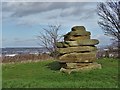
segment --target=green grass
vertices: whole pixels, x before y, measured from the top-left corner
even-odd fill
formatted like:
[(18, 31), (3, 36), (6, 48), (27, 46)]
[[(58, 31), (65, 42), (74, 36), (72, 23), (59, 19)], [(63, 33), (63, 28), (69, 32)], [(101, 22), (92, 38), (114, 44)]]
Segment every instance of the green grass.
[(1, 90), (2, 86), (2, 64), (0, 62), (0, 90)]
[(117, 88), (118, 86), (118, 60), (113, 59), (109, 59), (105, 58), (106, 59), (100, 59), (96, 62), (101, 63), (102, 67), (102, 69), (93, 70), (91, 71), (87, 71), (75, 73), (76, 72), (69, 74), (59, 72), (59, 66), (57, 62), (51, 60), (38, 62), (25, 63), (7, 64), (3, 65), (2, 70), (3, 79), (2, 84), (3, 88)]

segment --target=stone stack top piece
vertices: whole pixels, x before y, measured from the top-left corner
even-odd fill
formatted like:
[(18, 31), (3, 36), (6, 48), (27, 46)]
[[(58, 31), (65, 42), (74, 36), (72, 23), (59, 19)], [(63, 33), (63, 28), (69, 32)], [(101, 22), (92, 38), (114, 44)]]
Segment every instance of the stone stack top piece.
[(91, 35), (91, 33), (87, 31), (86, 30), (84, 26), (76, 26), (72, 28), (70, 33), (69, 31), (65, 36), (64, 34), (64, 38), (68, 37), (69, 36), (87, 36)]
[(83, 26), (74, 26), (72, 29), (72, 31), (78, 31), (76, 30), (86, 31), (85, 27)]

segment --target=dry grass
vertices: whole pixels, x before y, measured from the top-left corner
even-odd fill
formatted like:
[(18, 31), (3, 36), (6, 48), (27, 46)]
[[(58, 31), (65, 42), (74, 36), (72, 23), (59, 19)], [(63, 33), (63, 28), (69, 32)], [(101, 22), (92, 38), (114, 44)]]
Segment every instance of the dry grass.
[(26, 62), (24, 61), (30, 61), (43, 60), (52, 59), (52, 57), (51, 57), (47, 54), (41, 54), (37, 55), (31, 54), (26, 54), (24, 55), (17, 55), (13, 57), (5, 56), (2, 58), (2, 63), (7, 63), (20, 62), (24, 62), (22, 61)]

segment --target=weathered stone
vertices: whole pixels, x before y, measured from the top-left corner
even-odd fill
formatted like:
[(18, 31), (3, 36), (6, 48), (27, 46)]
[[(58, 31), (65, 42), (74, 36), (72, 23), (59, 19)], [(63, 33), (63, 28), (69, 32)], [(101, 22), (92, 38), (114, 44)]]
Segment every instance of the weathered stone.
[(79, 52), (77, 53), (82, 52), (89, 51), (93, 51), (97, 50), (97, 47), (93, 46), (80, 46), (76, 47), (72, 47), (62, 48), (58, 48), (57, 51), (61, 54), (71, 53), (74, 52)]
[(77, 68), (85, 67), (90, 65), (94, 63), (94, 62), (89, 63), (91, 62), (85, 62), (83, 63), (76, 63)]
[(84, 67), (72, 69), (61, 68), (60, 71), (63, 72), (70, 74), (72, 72), (76, 72), (87, 71), (97, 69), (101, 69), (101, 64), (93, 63), (89, 65)]
[(66, 68), (70, 69), (75, 68), (78, 68), (85, 67), (89, 65), (94, 64), (92, 63), (86, 62), (88, 63), (84, 62), (86, 63), (61, 63), (61, 67), (68, 69)]
[(72, 29), (72, 31), (81, 30), (81, 31), (85, 31), (85, 27), (83, 26), (74, 26)]
[(80, 45), (76, 42), (78, 41), (65, 41), (66, 43), (67, 44), (71, 47), (75, 47), (76, 45), (76, 47)]
[(95, 39), (91, 39), (79, 40), (79, 39), (76, 41), (65, 41), (68, 45), (72, 47), (75, 46), (80, 46), (82, 45), (85, 46), (83, 45), (87, 46), (91, 46), (95, 45), (99, 43), (99, 41)]
[(73, 36), (67, 35), (64, 37), (64, 41), (72, 41), (79, 40), (90, 39), (90, 36), (85, 36), (87, 35), (83, 36)]
[[(74, 37), (75, 36), (82, 36), (87, 35), (88, 36), (92, 34), (88, 31), (84, 31), (76, 30), (78, 31), (73, 31), (74, 34), (75, 33)], [(71, 33), (72, 33), (72, 32), (71, 32)]]
[(87, 31), (84, 31), (79, 30), (75, 31), (72, 31), (68, 33), (65, 35), (64, 36), (68, 35), (73, 36), (80, 36), (89, 35), (87, 36), (91, 35), (91, 33)]
[(96, 53), (94, 52), (86, 52), (84, 53), (75, 53), (65, 54), (59, 57), (59, 61), (62, 62), (67, 62), (65, 63), (70, 62), (68, 63), (72, 62), (74, 63), (75, 62), (94, 62), (96, 59)]
[(77, 40), (78, 44), (81, 45), (89, 45), (87, 46), (91, 45), (95, 45), (100, 43), (99, 42), (97, 39), (86, 39), (84, 40)]
[(78, 63), (66, 63), (66, 67), (64, 68), (76, 68), (77, 67), (76, 64)]
[(56, 45), (58, 48), (69, 47), (69, 45), (64, 42), (57, 42)]
[(61, 42), (57, 42), (56, 45), (58, 48), (62, 48), (63, 47), (63, 43)]

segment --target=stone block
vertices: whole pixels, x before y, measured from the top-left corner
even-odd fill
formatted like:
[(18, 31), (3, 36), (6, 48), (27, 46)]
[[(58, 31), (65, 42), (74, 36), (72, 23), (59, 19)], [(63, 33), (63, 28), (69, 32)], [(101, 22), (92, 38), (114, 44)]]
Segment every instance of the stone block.
[(90, 36), (85, 36), (87, 35), (83, 36), (73, 36), (67, 35), (65, 36), (64, 37), (64, 41), (70, 41), (81, 40), (90, 39)]
[(68, 63), (73, 62), (71, 63), (80, 62), (92, 62), (96, 61), (96, 52), (86, 52), (84, 53), (75, 53), (65, 54), (59, 57), (59, 62), (64, 62)]
[(87, 46), (91, 45), (95, 45), (100, 43), (99, 42), (97, 39), (86, 39), (84, 40), (77, 40), (77, 43), (80, 45), (89, 45)]
[(95, 45), (99, 43), (99, 41), (95, 39), (91, 39), (79, 40), (79, 39), (76, 41), (65, 41), (70, 47), (79, 46), (83, 46), (81, 45), (86, 46), (91, 46)]
[(85, 67), (90, 65), (94, 63), (88, 63), (90, 62), (85, 63), (87, 62), (83, 63), (74, 63), (70, 62), (72, 63), (61, 63), (61, 67), (68, 69), (79, 68)]
[(69, 45), (71, 47), (76, 47), (80, 45), (76, 42), (78, 41), (65, 41), (65, 43)]
[(58, 48), (62, 48), (63, 47), (63, 43), (61, 42), (57, 42), (56, 45)]
[(84, 31), (78, 30), (76, 31), (72, 31), (66, 34), (65, 37), (66, 35), (75, 36), (82, 36), (87, 35), (87, 36), (91, 35), (91, 33), (87, 31)]
[(64, 42), (57, 42), (56, 45), (59, 49), (60, 48), (69, 47), (69, 45)]
[(73, 28), (72, 26), (72, 31), (81, 30), (81, 31), (85, 31), (85, 27), (83, 26), (74, 26)]
[(66, 63), (66, 67), (64, 68), (77, 68), (76, 63)]
[(96, 69), (101, 69), (101, 67), (102, 69), (101, 64), (93, 63), (92, 64), (81, 68), (70, 69), (62, 68), (61, 67), (60, 71), (63, 72), (70, 74), (72, 72), (82, 72), (80, 71), (84, 72), (82, 71), (88, 71)]
[(72, 47), (62, 48), (58, 48), (57, 50), (60, 54), (64, 54), (68, 53), (79, 52), (77, 53), (82, 52), (93, 51), (97, 50), (97, 47), (93, 46), (79, 46), (77, 47)]

